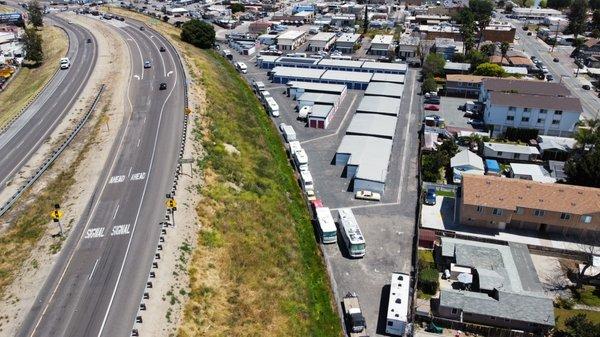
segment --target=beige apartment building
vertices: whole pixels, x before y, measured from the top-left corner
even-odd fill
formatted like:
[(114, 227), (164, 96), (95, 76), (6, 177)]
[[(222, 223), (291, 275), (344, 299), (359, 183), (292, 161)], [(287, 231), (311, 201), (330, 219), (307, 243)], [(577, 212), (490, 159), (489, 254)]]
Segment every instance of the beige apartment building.
[(464, 225), (483, 227), (500, 230), (516, 229), (583, 237), (593, 233), (600, 234), (600, 189), (561, 184), (544, 183), (527, 180), (488, 176), (464, 175), (462, 182), (462, 197), (460, 201), (460, 222)]

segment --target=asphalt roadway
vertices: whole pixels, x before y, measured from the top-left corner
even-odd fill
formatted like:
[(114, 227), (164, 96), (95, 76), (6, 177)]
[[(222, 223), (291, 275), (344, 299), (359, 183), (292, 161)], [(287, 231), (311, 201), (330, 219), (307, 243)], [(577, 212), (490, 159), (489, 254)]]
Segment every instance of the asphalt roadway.
[[(66, 31), (69, 39), (68, 57), (71, 61), (71, 67), (65, 70), (59, 70), (46, 87), (36, 99), (6, 131), (0, 135), (0, 191), (5, 187), (53, 132), (73, 106), (88, 81), (97, 60), (97, 44), (92, 34), (87, 30), (75, 24), (69, 24), (64, 20), (51, 15), (52, 22)], [(86, 43), (87, 39), (91, 39), (91, 43)]]
[[(170, 191), (175, 172), (182, 132), (184, 112), (184, 74), (177, 53), (162, 36), (148, 28), (140, 30), (140, 23), (109, 21), (127, 42), (132, 60), (128, 91), (129, 113), (120, 130), (86, 213), (71, 232), (63, 250), (50, 275), (41, 289), (34, 305), (20, 329), (18, 336), (68, 336), (72, 337), (129, 336), (146, 284), (161, 230), (159, 224), (164, 218), (165, 193)], [(152, 69), (143, 69), (144, 60), (152, 60)], [(159, 90), (159, 82), (167, 82), (167, 90)], [(166, 46), (166, 52), (159, 52), (160, 46)]]

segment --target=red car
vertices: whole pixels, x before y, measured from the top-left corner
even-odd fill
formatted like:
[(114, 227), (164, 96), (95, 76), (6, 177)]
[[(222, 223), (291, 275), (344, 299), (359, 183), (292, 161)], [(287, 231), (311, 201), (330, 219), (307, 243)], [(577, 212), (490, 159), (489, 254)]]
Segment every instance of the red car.
[(439, 105), (433, 104), (428, 104), (424, 106), (424, 109), (427, 110), (435, 111), (439, 111)]

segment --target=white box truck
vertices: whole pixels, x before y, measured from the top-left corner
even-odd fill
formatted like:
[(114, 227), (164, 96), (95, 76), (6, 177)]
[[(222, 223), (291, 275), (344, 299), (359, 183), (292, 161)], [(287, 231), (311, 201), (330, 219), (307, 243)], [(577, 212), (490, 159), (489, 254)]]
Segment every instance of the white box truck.
[(294, 163), (299, 171), (304, 171), (308, 170), (308, 157), (304, 149), (301, 149), (293, 153), (293, 157)]
[(284, 124), (286, 125), (282, 125), (281, 130), (282, 128), (282, 132), (287, 143), (288, 142), (298, 140), (294, 129), (291, 125)]
[(268, 111), (273, 117), (279, 117), (279, 106), (273, 97), (269, 96), (265, 98), (265, 99)]

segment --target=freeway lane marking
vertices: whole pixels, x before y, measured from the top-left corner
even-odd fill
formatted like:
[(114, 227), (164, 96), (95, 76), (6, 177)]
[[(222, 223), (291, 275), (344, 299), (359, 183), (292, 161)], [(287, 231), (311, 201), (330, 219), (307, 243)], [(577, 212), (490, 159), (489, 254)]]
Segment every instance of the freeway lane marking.
[(85, 239), (100, 238), (104, 237), (104, 232), (105, 228), (103, 227), (100, 227), (96, 228), (87, 229), (86, 234), (84, 237)]
[(169, 71), (166, 76), (169, 77), (173, 72), (174, 71)]
[(136, 173), (131, 176), (130, 180), (132, 181), (141, 180), (145, 179), (146, 175), (146, 173), (144, 172), (139, 172), (141, 173)]
[(123, 182), (125, 179), (125, 175), (119, 175), (115, 176), (112, 176), (109, 181), (109, 184), (114, 184)]
[(115, 219), (119, 209), (120, 205), (119, 203), (116, 208), (113, 216), (113, 220)]
[(122, 225), (114, 226), (112, 229), (111, 236), (121, 235), (125, 235), (130, 234), (130, 224), (126, 224)]
[(92, 277), (99, 261), (99, 259), (96, 259), (95, 263), (91, 272), (88, 278), (88, 280), (91, 280)]
[(140, 76), (136, 74), (135, 76), (134, 74), (134, 78), (137, 78), (135, 79), (140, 80)]

